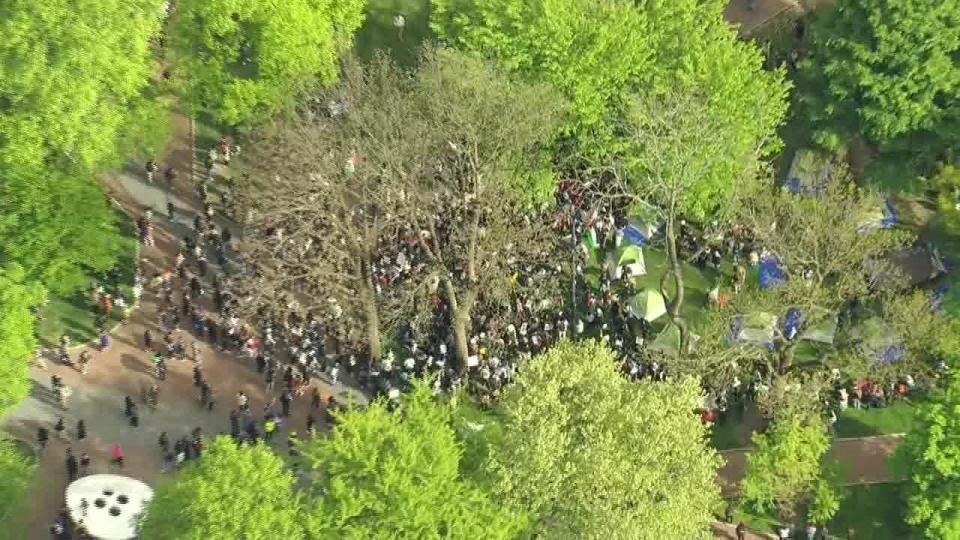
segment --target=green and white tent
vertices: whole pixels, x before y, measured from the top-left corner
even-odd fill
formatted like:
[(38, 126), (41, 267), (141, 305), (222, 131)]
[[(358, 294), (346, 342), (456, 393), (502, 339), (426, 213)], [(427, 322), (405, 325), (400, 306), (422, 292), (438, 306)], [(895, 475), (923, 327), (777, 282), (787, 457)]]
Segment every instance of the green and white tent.
[[(677, 358), (680, 347), (680, 333), (677, 327), (673, 324), (667, 324), (664, 328), (649, 345), (650, 350), (659, 351), (669, 357)], [(689, 336), (691, 350), (695, 348), (697, 343), (701, 337), (691, 332)]]
[(629, 302), (627, 306), (627, 310), (633, 317), (651, 322), (666, 314), (666, 308), (665, 301), (660, 292), (652, 289), (645, 289), (634, 296)]
[(624, 268), (629, 268), (632, 276), (646, 275), (646, 271), (643, 254), (641, 248), (635, 245), (625, 245), (614, 251), (609, 252), (607, 256), (608, 272), (610, 279), (621, 279)]

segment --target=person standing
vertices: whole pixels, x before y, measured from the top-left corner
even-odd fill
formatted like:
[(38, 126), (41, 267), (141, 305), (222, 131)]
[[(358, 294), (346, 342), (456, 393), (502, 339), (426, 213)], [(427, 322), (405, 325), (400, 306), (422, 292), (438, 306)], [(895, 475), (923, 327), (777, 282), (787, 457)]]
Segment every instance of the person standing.
[(85, 451), (81, 456), (79, 461), (80, 467), (80, 476), (88, 476), (90, 469), (91, 459)]
[(170, 448), (169, 444), (169, 440), (166, 432), (164, 431), (159, 435), (158, 440), (158, 444), (161, 450), (161, 453), (165, 454), (169, 453)]
[(125, 396), (124, 401), (124, 412), (126, 417), (129, 418), (133, 415), (133, 409), (135, 405), (131, 397), (129, 396)]
[(68, 447), (66, 451), (67, 456), (66, 459), (66, 465), (68, 476), (69, 482), (73, 482), (78, 478), (79, 470), (79, 464), (77, 459), (72, 452), (72, 448)]
[(268, 416), (264, 422), (264, 439), (268, 442), (272, 440), (273, 435), (276, 429), (276, 422), (272, 416)]
[(281, 394), (280, 398), (282, 410), (282, 414), (285, 418), (290, 416), (290, 408), (292, 400), (293, 399), (291, 394), (289, 388), (284, 388)]
[(248, 407), (248, 399), (246, 395), (242, 390), (237, 393), (237, 403), (238, 407), (241, 411), (245, 411)]
[(55, 425), (54, 429), (56, 432), (58, 438), (62, 440), (66, 440), (64, 420), (63, 417), (59, 417)]
[(80, 354), (78, 359), (79, 367), (81, 375), (85, 375), (88, 373), (89, 365), (91, 358), (91, 353), (87, 350), (83, 350)]
[(230, 410), (229, 420), (230, 418), (230, 432), (231, 436), (236, 440), (239, 438), (240, 432), (240, 422), (239, 413), (237, 409)]
[(84, 420), (82, 419), (78, 421), (76, 429), (76, 437), (78, 441), (83, 441), (86, 437), (86, 429)]

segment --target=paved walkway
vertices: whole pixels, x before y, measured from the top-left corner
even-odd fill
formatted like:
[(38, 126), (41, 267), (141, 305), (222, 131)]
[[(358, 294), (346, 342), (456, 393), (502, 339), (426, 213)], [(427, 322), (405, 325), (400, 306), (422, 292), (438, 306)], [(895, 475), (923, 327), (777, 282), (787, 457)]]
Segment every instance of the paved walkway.
[[(894, 454), (902, 439), (902, 435), (885, 435), (871, 437), (840, 439), (834, 441), (827, 455), (826, 460), (838, 460), (843, 466), (848, 484), (880, 483), (897, 480), (891, 477), (887, 464), (888, 458)], [(749, 448), (720, 451), (725, 463), (718, 471), (719, 480), (725, 494), (732, 494), (736, 492), (738, 483), (744, 477), (746, 458)]]
[[(235, 394), (242, 389), (249, 397), (250, 409), (259, 420), (265, 403), (275, 396), (266, 394), (264, 385), (251, 360), (219, 352), (201, 340), (204, 375), (212, 385), (217, 405), (211, 413), (199, 407), (197, 390), (193, 387), (192, 362), (171, 362), (167, 380), (161, 384), (158, 410), (152, 413), (140, 400), (142, 388), (155, 382), (150, 354), (142, 348), (142, 334), (149, 328), (158, 342), (163, 334), (158, 328), (157, 296), (149, 289), (128, 322), (114, 332), (112, 346), (106, 351), (94, 352), (88, 375), (81, 375), (71, 367), (48, 361), (48, 370), (30, 369), (34, 387), (29, 397), (3, 419), (3, 427), (20, 439), (34, 443), (38, 427), (45, 426), (51, 430), (51, 442), (40, 458), (39, 479), (30, 495), (32, 512), (28, 519), (28, 538), (47, 538), (49, 526), (62, 504), (67, 478), (65, 470), (65, 448), (71, 445), (76, 456), (85, 451), (92, 457), (92, 473), (109, 471), (109, 445), (118, 441), (125, 450), (125, 473), (154, 485), (158, 479), (162, 459), (157, 442), (159, 433), (166, 431), (172, 442), (199, 426), (207, 436), (229, 432), (229, 410), (235, 406)], [(141, 264), (145, 277), (172, 266), (177, 248), (175, 241), (191, 222), (200, 205), (187, 178), (190, 160), (188, 122), (178, 115), (174, 123), (174, 138), (168, 151), (159, 161), (163, 166), (172, 163), (179, 172), (173, 195), (167, 195), (162, 178), (152, 185), (128, 173), (121, 173), (102, 179), (105, 189), (131, 217), (139, 216), (147, 207), (155, 210), (157, 227), (156, 246), (141, 249)], [(308, 395), (294, 401), (291, 417), (275, 437), (274, 442), (284, 446), (288, 430), (304, 432), (309, 404)], [(61, 411), (54, 402), (50, 386), (50, 374), (58, 374), (73, 391), (68, 411)], [(137, 401), (141, 419), (139, 428), (129, 427), (123, 412), (123, 398), (128, 395)], [(167, 196), (172, 198), (182, 216), (171, 223), (164, 219)], [(65, 420), (69, 440), (56, 440), (52, 426), (61, 415)], [(88, 435), (84, 441), (75, 441), (75, 427), (79, 419), (85, 420)], [(319, 383), (323, 399), (346, 389)], [(188, 350), (193, 337), (182, 333)], [(73, 349), (74, 360), (83, 348)], [(176, 283), (178, 291), (185, 284)]]

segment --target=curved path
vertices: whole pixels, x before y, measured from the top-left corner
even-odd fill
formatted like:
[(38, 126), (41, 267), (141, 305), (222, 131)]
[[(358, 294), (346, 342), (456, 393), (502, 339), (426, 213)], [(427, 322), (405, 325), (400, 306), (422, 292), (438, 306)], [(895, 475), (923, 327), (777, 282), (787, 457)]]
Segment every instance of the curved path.
[[(892, 477), (886, 463), (888, 458), (895, 452), (902, 439), (903, 434), (895, 434), (858, 438), (835, 439), (827, 455), (826, 460), (835, 459), (843, 465), (847, 483), (851, 485), (885, 482), (899, 480)], [(726, 494), (735, 493), (737, 484), (744, 475), (746, 458), (749, 448), (738, 448), (719, 452), (726, 462), (718, 471), (719, 480)]]
[[(159, 478), (162, 459), (157, 442), (160, 432), (167, 432), (171, 442), (200, 426), (206, 436), (229, 432), (229, 411), (236, 405), (235, 394), (242, 389), (249, 397), (250, 408), (256, 418), (262, 417), (263, 405), (277, 394), (269, 395), (251, 360), (215, 350), (204, 340), (200, 340), (204, 374), (212, 386), (217, 406), (210, 413), (199, 406), (190, 361), (171, 361), (167, 380), (161, 386), (158, 411), (152, 412), (140, 401), (141, 389), (155, 382), (150, 354), (141, 347), (144, 330), (151, 329), (156, 344), (164, 335), (158, 328), (157, 296), (148, 286), (139, 305), (128, 322), (114, 330), (111, 348), (101, 352), (90, 346), (93, 357), (88, 374), (82, 375), (72, 368), (49, 360), (46, 371), (31, 367), (33, 386), (30, 396), (2, 420), (4, 429), (23, 440), (34, 444), (38, 427), (51, 429), (51, 442), (40, 456), (39, 477), (30, 495), (27, 538), (47, 538), (50, 526), (62, 504), (66, 483), (65, 450), (70, 445), (75, 455), (87, 452), (92, 459), (91, 472), (109, 472), (109, 446), (118, 441), (125, 449), (125, 473), (155, 485)], [(189, 123), (182, 117), (174, 117), (174, 140), (160, 164), (173, 164), (180, 174), (172, 197), (182, 216), (173, 224), (164, 219), (167, 195), (162, 179), (149, 185), (143, 179), (123, 173), (101, 179), (106, 191), (134, 219), (151, 207), (156, 217), (156, 246), (142, 248), (140, 264), (145, 277), (173, 266), (181, 227), (186, 227), (200, 207), (187, 177), (190, 167)], [(289, 430), (304, 433), (310, 394), (294, 401), (291, 417), (275, 436), (273, 444), (284, 445)], [(50, 374), (58, 374), (73, 391), (68, 411), (61, 411), (54, 401), (50, 386)], [(137, 401), (141, 419), (139, 427), (129, 427), (123, 412), (123, 398), (128, 395)], [(52, 428), (60, 415), (64, 418), (68, 437), (58, 441)], [(84, 419), (88, 435), (84, 441), (75, 440), (75, 427), (79, 419)], [(320, 388), (323, 397), (342, 391), (321, 383)], [(188, 348), (193, 339), (187, 332), (181, 332)], [(75, 360), (84, 347), (75, 347), (71, 353)], [(174, 281), (177, 291), (185, 285)]]

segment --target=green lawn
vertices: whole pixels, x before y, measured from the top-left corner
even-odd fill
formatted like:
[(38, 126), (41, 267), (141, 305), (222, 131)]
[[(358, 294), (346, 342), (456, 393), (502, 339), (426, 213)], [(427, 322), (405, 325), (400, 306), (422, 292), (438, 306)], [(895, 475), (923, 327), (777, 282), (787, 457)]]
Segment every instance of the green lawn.
[[(89, 287), (66, 295), (49, 295), (47, 303), (41, 308), (38, 324), (38, 333), (42, 343), (48, 346), (58, 344), (61, 335), (68, 334), (75, 345), (93, 340), (97, 335), (94, 314), (91, 309), (91, 297)], [(132, 219), (118, 211), (116, 212), (121, 235), (121, 251), (114, 270), (100, 273), (91, 270), (88, 274), (91, 283), (96, 281), (104, 285), (108, 292), (113, 293), (119, 290), (129, 304), (132, 300), (131, 292), (139, 248)], [(107, 326), (111, 327), (120, 320), (120, 310), (115, 309)]]
[(762, 418), (755, 405), (749, 404), (746, 410), (742, 413), (739, 405), (732, 406), (711, 428), (710, 433), (712, 446), (718, 450), (723, 450), (748, 447), (752, 445), (752, 436), (754, 432), (763, 429), (767, 421)]
[(857, 409), (849, 408), (839, 415), (835, 427), (838, 437), (859, 437), (888, 434), (904, 433), (910, 430), (913, 425), (915, 409), (918, 403), (904, 400), (883, 408), (868, 408)]
[[(848, 530), (853, 529), (857, 540), (907, 540), (911, 538), (911, 529), (904, 521), (904, 506), (900, 494), (901, 483), (883, 483), (848, 487), (837, 514), (828, 526), (831, 539), (848, 539)], [(776, 517), (773, 512), (757, 512), (741, 504), (733, 513), (734, 523), (742, 521), (753, 531), (775, 534), (781, 522)], [(801, 530), (806, 525), (802, 515), (794, 519), (794, 527)], [(793, 537), (797, 539), (806, 538), (805, 534), (799, 532)]]
[(904, 521), (904, 505), (900, 492), (901, 484), (892, 483), (856, 486), (848, 488), (846, 497), (842, 502), (838, 513), (832, 521), (830, 529), (837, 538), (847, 538), (847, 530), (854, 529), (857, 540), (906, 540), (912, 537), (910, 528)]
[[(421, 44), (433, 37), (429, 27), (430, 4), (429, 0), (370, 0), (367, 5), (367, 17), (363, 25), (356, 35), (356, 49), (361, 58), (369, 60), (379, 50), (387, 51), (400, 65), (409, 67), (416, 64)], [(406, 20), (402, 33), (394, 26), (394, 17), (401, 13)]]

